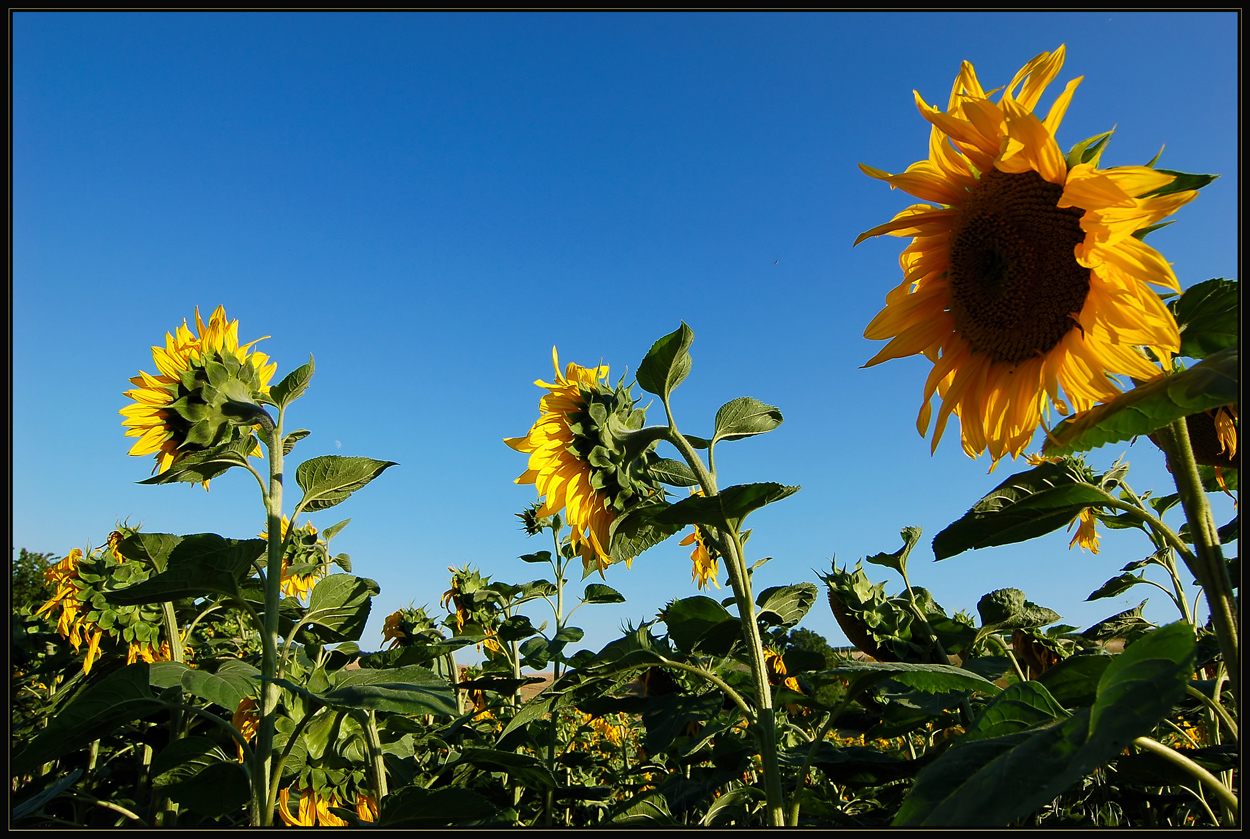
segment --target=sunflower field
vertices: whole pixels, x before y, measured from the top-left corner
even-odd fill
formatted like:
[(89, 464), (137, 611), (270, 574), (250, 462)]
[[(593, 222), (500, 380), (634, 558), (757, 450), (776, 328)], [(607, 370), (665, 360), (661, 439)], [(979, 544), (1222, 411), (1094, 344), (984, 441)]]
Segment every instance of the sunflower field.
[[(1034, 109), (1064, 63), (1063, 47), (1030, 60), (1006, 83), (988, 91), (964, 62), (945, 106), (915, 101), (931, 128), (928, 156), (895, 175), (861, 164), (863, 173), (919, 199), (858, 238), (904, 237), (899, 278), (864, 336), (887, 342), (866, 366), (915, 355), (929, 361), (916, 427), (936, 448), (954, 417), (965, 453), (1022, 465), (931, 540), (938, 560), (1069, 530), (1073, 547), (1095, 553), (1121, 530), (1141, 531), (1154, 553), (1123, 567), (1089, 598), (1111, 598), (1139, 585), (1161, 590), (1175, 609), (1172, 623), (1153, 624), (1137, 606), (1081, 630), (1012, 587), (983, 593), (974, 613), (947, 609), (909, 575), (908, 559), (922, 532), (900, 520), (900, 541), (852, 565), (834, 562), (814, 581), (758, 587), (747, 517), (801, 489), (776, 482), (737, 483), (717, 467), (717, 449), (777, 430), (783, 411), (749, 396), (730, 399), (711, 418), (678, 416), (673, 395), (691, 374), (694, 332), (685, 322), (645, 348), (631, 380), (553, 356), (532, 427), (502, 442), (518, 453), (516, 483), (535, 486), (535, 501), (517, 515), (533, 550), (519, 557), (511, 582), (452, 565), (440, 605), (403, 608), (386, 617), (382, 650), (360, 645), (378, 584), (330, 544), (350, 520), (317, 529), (305, 517), (342, 504), (397, 464), (382, 459), (306, 454), (296, 404), (314, 380), (314, 359), (286, 374), (220, 308), (175, 328), (153, 352), (154, 372), (131, 377), (121, 421), (134, 456), (154, 458), (149, 485), (208, 484), (232, 468), (254, 476), (267, 525), (261, 534), (154, 533), (126, 524), (48, 565), (12, 616), (11, 824), (16, 827), (835, 827), (1236, 827), (1239, 823), (1239, 560), (1223, 550), (1239, 536), (1239, 519), (1215, 521), (1209, 495), (1239, 496), (1239, 289), (1220, 278), (1183, 287), (1147, 236), (1195, 198), (1215, 176), (1104, 162), (1110, 131), (1061, 150), (1054, 138), (1081, 79), (1070, 82), (1044, 115)], [(673, 538), (689, 549), (696, 595), (676, 599), (599, 649), (579, 648), (578, 609), (623, 601), (603, 572)], [(1083, 453), (1144, 437), (1164, 452), (1174, 486), (1133, 487), (1126, 464), (1096, 471)], [(809, 612), (828, 608), (855, 648), (835, 650), (800, 625)]]

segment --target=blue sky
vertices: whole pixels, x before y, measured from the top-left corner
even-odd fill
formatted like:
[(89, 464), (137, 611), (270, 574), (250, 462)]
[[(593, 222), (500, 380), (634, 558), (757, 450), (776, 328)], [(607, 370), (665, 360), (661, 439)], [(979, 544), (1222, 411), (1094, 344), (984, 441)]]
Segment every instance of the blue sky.
[[(1237, 16), (1233, 13), (898, 13), (863, 14), (146, 14), (16, 13), (12, 18), (12, 546), (57, 553), (102, 541), (120, 519), (152, 531), (253, 537), (264, 523), (255, 481), (240, 472), (213, 481), (211, 493), (186, 485), (142, 487), (153, 460), (128, 456), (118, 413), (129, 376), (154, 369), (149, 348), (199, 308), (206, 317), (217, 304), (287, 372), (315, 355), (313, 388), (288, 413), (288, 424), (313, 430), (295, 455), (361, 455), (400, 463), (343, 505), (312, 518), (319, 527), (353, 518), (334, 546), (382, 586), (362, 646), (377, 647), (383, 616), (409, 603), (437, 608), (450, 565), (472, 564), (497, 579), (523, 583), (540, 568), (515, 559), (535, 549), (513, 516), (535, 498), (533, 487), (511, 483), (527, 464), (501, 442), (533, 424), (555, 344), (562, 360), (632, 372), (654, 340), (686, 321), (695, 331), (693, 372), (673, 401), (682, 430), (705, 434), (719, 404), (746, 394), (780, 407), (787, 421), (775, 432), (718, 451), (721, 485), (769, 480), (804, 486), (800, 493), (753, 516), (752, 559), (772, 555), (755, 588), (812, 580), (831, 563), (898, 548), (903, 525), (925, 528), (910, 574), (950, 610), (973, 609), (982, 593), (1012, 585), (1080, 627), (1138, 603), (1150, 590), (1089, 604), (1083, 598), (1151, 548), (1138, 532), (1104, 533), (1099, 556), (1068, 550), (1065, 534), (933, 563), (928, 541), (1013, 470), (963, 456), (953, 426), (934, 457), (914, 428), (928, 362), (915, 358), (859, 369), (882, 346), (861, 336), (899, 278), (900, 239), (851, 242), (913, 201), (858, 172), (859, 161), (894, 173), (926, 155), (927, 131), (910, 91), (943, 105), (961, 60), (971, 60), (987, 88), (1001, 86), (1033, 55), (1067, 44), (1067, 64), (1041, 108), (1074, 76), (1085, 76), (1059, 133), (1061, 147), (1116, 127), (1102, 165), (1145, 164), (1166, 144), (1160, 166), (1223, 175), (1152, 239), (1186, 285), (1237, 273)], [(606, 575), (628, 602), (579, 611), (589, 648), (608, 642), (623, 622), (649, 619), (670, 599), (694, 594), (687, 549), (672, 540)], [(1101, 467), (1126, 454), (1135, 490), (1170, 488), (1160, 453), (1145, 440), (1094, 454)], [(845, 644), (823, 600), (802, 624)], [(1176, 615), (1156, 589), (1146, 615), (1167, 622)], [(900, 587), (887, 569), (869, 566), (872, 578)]]

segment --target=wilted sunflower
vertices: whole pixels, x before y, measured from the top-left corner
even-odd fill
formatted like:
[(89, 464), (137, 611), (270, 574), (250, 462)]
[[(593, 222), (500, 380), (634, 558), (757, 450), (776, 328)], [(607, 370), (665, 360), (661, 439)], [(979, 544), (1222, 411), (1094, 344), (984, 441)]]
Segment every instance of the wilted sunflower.
[[(696, 545), (690, 556), (693, 564), (692, 573), (692, 579), (700, 590), (711, 584), (717, 588), (721, 588), (717, 581), (718, 571), (718, 558), (704, 530), (698, 525), (693, 525), (695, 531), (686, 537), (678, 544), (682, 546)], [(702, 495), (702, 491), (692, 490), (693, 495)]]
[(609, 367), (586, 368), (570, 362), (561, 375), (557, 352), (553, 346), (554, 384), (538, 380), (534, 384), (549, 391), (540, 401), (541, 416), (526, 436), (504, 440), (512, 449), (530, 455), (528, 469), (515, 482), (534, 484), (545, 502), (533, 514), (540, 518), (554, 515), (564, 508), (574, 547), (581, 555), (586, 569), (594, 564), (601, 573), (613, 560), (610, 551), (610, 531), (614, 520), (633, 504), (663, 491), (646, 470), (649, 452), (629, 458), (620, 435), (642, 427), (646, 412), (637, 408), (626, 387), (608, 388)]
[[(337, 797), (332, 791), (321, 794), (310, 788), (299, 788), (294, 784), (279, 791), (278, 813), (287, 826), (347, 826), (347, 822), (332, 813), (329, 808), (340, 805)], [(290, 791), (294, 788), (300, 798), (296, 817), (291, 815), (289, 804)]]
[(1092, 508), (1085, 508), (1069, 525), (1068, 530), (1071, 531), (1074, 525), (1079, 525), (1069, 545), (1069, 549), (1079, 545), (1082, 549), (1086, 549), (1095, 554), (1099, 554), (1099, 537), (1095, 529), (1096, 519)]
[(276, 367), (264, 353), (250, 349), (259, 340), (240, 346), (238, 340), (238, 320), (227, 322), (223, 307), (218, 306), (205, 326), (196, 307), (195, 314), (198, 336), (184, 323), (173, 333), (167, 333), (165, 346), (151, 348), (158, 373), (155, 377), (143, 372), (129, 380), (137, 387), (124, 393), (135, 402), (121, 409), (127, 436), (140, 438), (129, 451), (130, 456), (156, 455), (155, 473), (165, 471), (187, 455), (227, 442), (251, 431), (243, 431), (230, 419), (233, 405), (251, 402), (256, 394), (265, 394)]
[(869, 340), (893, 339), (864, 366), (921, 352), (935, 364), (925, 386), (917, 429), (927, 434), (935, 392), (941, 399), (932, 444), (935, 449), (952, 412), (960, 418), (964, 452), (974, 457), (987, 449), (995, 462), (1007, 454), (1018, 455), (1032, 438), (1049, 399), (1061, 413), (1085, 410), (1120, 393), (1107, 374), (1150, 380), (1161, 372), (1134, 347), (1145, 346), (1164, 362), (1180, 348), (1177, 325), (1150, 285), (1180, 292), (1178, 281), (1162, 255), (1135, 237), (1195, 197), (1195, 190), (1166, 190), (1176, 176), (1141, 165), (1096, 169), (1104, 141), (1080, 145), (1066, 158), (1054, 139), (1080, 78), (1071, 81), (1043, 119), (1032, 111), (1063, 65), (1063, 46), (1053, 53), (1042, 53), (1022, 68), (994, 103), (983, 89), (970, 63), (963, 63), (945, 112), (914, 96), (922, 116), (932, 124), (928, 157), (897, 176), (860, 164), (865, 173), (939, 206), (916, 204), (855, 240), (887, 234), (914, 237), (900, 258), (905, 280), (886, 296), (886, 306), (864, 331)]

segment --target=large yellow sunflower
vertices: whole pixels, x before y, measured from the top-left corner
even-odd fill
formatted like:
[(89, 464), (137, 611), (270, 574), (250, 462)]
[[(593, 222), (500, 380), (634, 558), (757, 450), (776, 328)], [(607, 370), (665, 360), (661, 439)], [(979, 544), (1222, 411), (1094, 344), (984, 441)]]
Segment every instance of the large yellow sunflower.
[(1070, 81), (1043, 119), (1032, 111), (1063, 65), (1063, 46), (1053, 53), (1042, 53), (1023, 67), (994, 102), (982, 88), (970, 63), (963, 63), (945, 112), (914, 96), (922, 116), (932, 124), (928, 157), (895, 176), (861, 164), (863, 172), (938, 206), (917, 203), (855, 241), (884, 234), (913, 237), (900, 258), (905, 280), (886, 296), (886, 306), (866, 328), (865, 338), (891, 341), (864, 366), (921, 352), (935, 364), (925, 386), (917, 429), (927, 434), (935, 392), (941, 400), (931, 443), (935, 449), (951, 413), (959, 416), (964, 450), (973, 458), (988, 449), (995, 463), (1006, 454), (1017, 455), (1029, 444), (1049, 400), (1062, 413), (1085, 410), (1120, 393), (1109, 374), (1148, 380), (1161, 372), (1136, 347), (1148, 347), (1163, 362), (1180, 347), (1177, 325), (1150, 285), (1179, 292), (1178, 280), (1160, 254), (1135, 236), (1194, 198), (1192, 190), (1155, 195), (1175, 177), (1142, 165), (1097, 169), (1097, 152), (1065, 158), (1054, 138), (1080, 78)]
[(159, 373), (155, 376), (143, 372), (129, 380), (135, 387), (124, 394), (135, 402), (121, 409), (127, 436), (139, 438), (128, 453), (135, 456), (154, 454), (157, 462), (152, 472), (164, 472), (187, 454), (224, 442), (230, 426), (221, 417), (215, 416), (203, 398), (208, 377), (205, 371), (210, 362), (225, 362), (225, 368), (248, 389), (265, 394), (276, 367), (263, 352), (250, 350), (258, 340), (240, 347), (238, 340), (238, 320), (227, 321), (224, 308), (219, 306), (205, 325), (196, 307), (195, 314), (198, 336), (188, 328), (186, 321), (173, 333), (167, 333), (165, 347), (152, 347), (153, 359)]
[(580, 552), (586, 569), (595, 564), (601, 573), (613, 560), (610, 553), (610, 532), (614, 519), (639, 500), (649, 498), (663, 490), (646, 472), (648, 453), (627, 460), (617, 430), (641, 428), (645, 412), (635, 408), (627, 389), (608, 387), (609, 367), (586, 368), (570, 362), (561, 375), (557, 352), (553, 346), (554, 383), (537, 380), (535, 384), (549, 391), (540, 401), (540, 416), (526, 436), (503, 440), (512, 449), (530, 455), (527, 469), (515, 482), (535, 485), (544, 503), (534, 512), (537, 517), (554, 516), (564, 508), (574, 548)]

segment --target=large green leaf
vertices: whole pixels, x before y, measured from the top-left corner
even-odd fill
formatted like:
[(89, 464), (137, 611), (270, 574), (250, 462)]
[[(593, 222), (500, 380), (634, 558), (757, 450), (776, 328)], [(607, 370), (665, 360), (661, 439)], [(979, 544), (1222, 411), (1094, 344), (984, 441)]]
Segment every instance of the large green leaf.
[(210, 594), (235, 595), (239, 589), (239, 583), (251, 573), (254, 562), (265, 554), (267, 542), (261, 539), (235, 540), (208, 533), (183, 537), (169, 553), (166, 570), (138, 584), (105, 593), (107, 601), (120, 605), (133, 605), (169, 601), (189, 597), (199, 597)]
[(245, 768), (231, 756), (227, 756), (213, 740), (202, 736), (189, 736), (174, 741), (154, 758), (151, 769), (153, 787), (172, 801), (197, 813), (213, 818), (235, 813), (247, 803), (251, 793)]
[(725, 655), (741, 634), (741, 625), (739, 620), (713, 599), (703, 596), (695, 596), (674, 601), (667, 606), (663, 613), (669, 637), (678, 648), (685, 652), (702, 652), (706, 654)]
[(459, 763), (471, 765), (486, 771), (507, 772), (510, 783), (517, 783), (529, 789), (550, 790), (556, 786), (556, 779), (542, 762), (534, 757), (517, 753), (491, 749), (469, 748), (462, 751)]
[(308, 606), (303, 619), (306, 623), (301, 634), (320, 644), (338, 643), (359, 640), (369, 615), (371, 604), (371, 597), (378, 594), (380, 589), (376, 581), (347, 574), (335, 574), (326, 577), (318, 582), (311, 593)]
[(249, 433), (239, 439), (201, 451), (183, 453), (177, 462), (157, 475), (138, 482), (145, 485), (159, 485), (177, 482), (202, 483), (219, 476), (233, 466), (246, 466), (248, 457), (255, 447), (255, 438)]
[(1049, 724), (1057, 720), (1065, 719), (1069, 714), (1040, 682), (1029, 681), (1011, 685), (993, 699), (960, 740), (964, 742), (1003, 736)]
[(739, 397), (723, 405), (718, 411), (715, 418), (713, 441), (736, 440), (765, 433), (778, 427), (783, 421), (781, 413), (777, 408), (750, 397)]
[(981, 617), (983, 629), (1001, 630), (1034, 628), (1049, 625), (1061, 619), (1061, 615), (1051, 610), (1026, 600), (1023, 592), (1012, 587), (991, 592), (982, 597), (976, 606)]
[(958, 744), (918, 775), (914, 787), (895, 818), (896, 826), (919, 825), (937, 827), (1005, 826), (1045, 805), (1093, 770), (1119, 755), (1137, 737), (1149, 733), (1182, 696), (1194, 665), (1193, 627), (1179, 622), (1151, 633), (1115, 659), (1101, 676), (1094, 705), (1061, 722), (1015, 733)]
[(772, 587), (760, 592), (757, 598), (757, 619), (769, 626), (791, 627), (797, 625), (810, 609), (816, 600), (818, 593), (817, 586), (809, 581), (794, 585), (781, 587)]
[(1065, 420), (1049, 433), (1044, 449), (1048, 454), (1062, 454), (1083, 451), (1149, 434), (1184, 417), (1218, 407), (1239, 402), (1239, 354), (1236, 346), (1212, 354), (1188, 370), (1160, 377), (1129, 390), (1109, 402)]
[(42, 764), (84, 747), (93, 740), (107, 736), (124, 724), (146, 717), (164, 708), (165, 704), (154, 696), (149, 686), (149, 664), (140, 662), (119, 668), (85, 690), (48, 719), (47, 725), (22, 752), (13, 758), (10, 770), (15, 774), (23, 774)]
[(1168, 304), (1177, 321), (1181, 335), (1180, 356), (1202, 359), (1222, 350), (1237, 346), (1239, 342), (1239, 288), (1237, 282), (1223, 279), (1212, 279), (1193, 286)]
[(303, 462), (296, 470), (296, 482), (305, 492), (297, 508), (309, 512), (330, 508), (344, 501), (353, 493), (372, 481), (386, 469), (397, 464), (395, 462), (374, 460), (369, 458), (326, 455)]
[(678, 329), (656, 341), (638, 367), (636, 378), (639, 386), (667, 401), (672, 390), (680, 384), (688, 375), (692, 365), (688, 350), (693, 340), (693, 332), (683, 321)]
[(972, 549), (1015, 543), (1040, 536), (1065, 526), (1085, 508), (1104, 499), (1097, 480), (1080, 462), (1066, 460), (1058, 463), (1046, 462), (1028, 471), (1009, 477), (972, 507), (963, 517), (946, 528), (933, 539), (935, 559), (942, 560)]
[(903, 685), (930, 693), (946, 693), (958, 691), (975, 691), (994, 696), (1002, 690), (995, 684), (970, 671), (948, 665), (853, 661), (843, 663), (830, 672), (850, 679), (856, 689), (862, 689), (884, 679), (891, 679)]
[(379, 826), (383, 828), (427, 828), (469, 824), (492, 820), (498, 813), (498, 809), (480, 794), (461, 787), (448, 787), (432, 790), (415, 787), (405, 787), (387, 797)]
[(157, 572), (166, 570), (169, 555), (184, 537), (170, 534), (135, 532), (123, 539), (117, 546), (118, 552), (128, 560), (134, 560), (151, 565)]
[[(661, 543), (680, 530), (681, 525), (658, 522), (655, 513), (669, 509), (665, 505), (649, 504), (632, 510), (612, 521), (609, 532), (611, 556), (615, 562), (635, 558), (648, 549)], [(593, 572), (593, 565), (586, 569), (586, 576)]]

